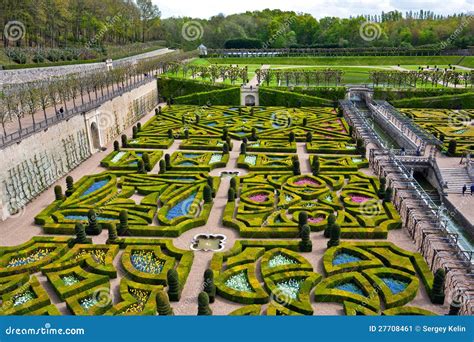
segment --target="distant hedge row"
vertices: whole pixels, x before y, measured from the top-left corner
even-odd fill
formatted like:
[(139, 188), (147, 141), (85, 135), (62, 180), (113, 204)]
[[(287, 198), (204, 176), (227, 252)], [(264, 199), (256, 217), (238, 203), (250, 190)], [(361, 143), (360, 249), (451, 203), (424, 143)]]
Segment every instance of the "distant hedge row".
[(202, 92), (198, 92), (190, 95), (182, 96), (174, 98), (174, 104), (189, 105), (205, 105), (209, 104), (216, 105), (235, 105), (240, 103), (240, 88), (236, 87), (211, 91)]
[(230, 87), (229, 85), (221, 84), (214, 84), (206, 83), (194, 80), (179, 79), (171, 78), (160, 77), (157, 81), (158, 85), (158, 89), (159, 97), (164, 100), (185, 96), (196, 93), (208, 92), (210, 91), (219, 90)]
[(310, 106), (314, 106), (318, 107), (325, 106), (329, 107), (334, 105), (333, 101), (314, 96), (311, 96), (303, 94), (299, 94), (294, 92), (277, 90), (273, 89), (263, 88), (259, 88), (260, 106), (282, 106), (293, 107)]
[(434, 108), (457, 109), (474, 109), (474, 92), (470, 92), (465, 94), (457, 95), (444, 95), (429, 97), (422, 97), (412, 98), (400, 100), (391, 101), (391, 104), (396, 107), (403, 108)]

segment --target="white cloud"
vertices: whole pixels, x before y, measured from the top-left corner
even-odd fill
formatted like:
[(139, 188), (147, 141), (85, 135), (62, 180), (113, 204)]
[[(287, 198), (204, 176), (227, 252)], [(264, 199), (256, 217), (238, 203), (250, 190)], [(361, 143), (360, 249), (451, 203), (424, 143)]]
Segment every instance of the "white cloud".
[(448, 14), (472, 11), (474, 7), (472, 0), (451, 0), (447, 1), (431, 0), (314, 0), (310, 1), (306, 0), (216, 0), (200, 0), (194, 1), (186, 0), (176, 0), (172, 1), (158, 0), (153, 0), (159, 7), (164, 17), (179, 16), (184, 16), (206, 18), (222, 13), (226, 15), (248, 11), (261, 10), (267, 8), (309, 13), (318, 18), (329, 16), (347, 17), (362, 14), (379, 14), (383, 11), (387, 12), (396, 9), (403, 13), (407, 11), (429, 10), (439, 14)]

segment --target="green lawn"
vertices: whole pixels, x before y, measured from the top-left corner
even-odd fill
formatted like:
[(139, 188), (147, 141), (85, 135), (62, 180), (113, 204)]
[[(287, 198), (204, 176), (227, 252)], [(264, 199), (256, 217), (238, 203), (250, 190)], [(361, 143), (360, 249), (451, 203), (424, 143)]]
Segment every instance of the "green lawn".
[[(255, 64), (259, 65), (263, 63), (277, 65), (318, 65), (341, 66), (357, 66), (392, 65), (404, 64), (405, 65), (439, 65), (456, 64), (461, 61), (462, 57), (458, 56), (356, 56), (352, 57), (284, 57), (262, 58), (255, 57), (251, 58), (208, 58), (209, 63), (230, 64)], [(474, 63), (466, 57), (462, 63)]]

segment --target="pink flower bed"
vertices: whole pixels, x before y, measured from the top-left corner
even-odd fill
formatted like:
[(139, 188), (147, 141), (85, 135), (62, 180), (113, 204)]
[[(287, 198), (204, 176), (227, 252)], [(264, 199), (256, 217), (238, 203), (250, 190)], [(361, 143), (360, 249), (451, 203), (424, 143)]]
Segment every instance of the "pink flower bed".
[(313, 185), (319, 185), (319, 183), (314, 180), (310, 178), (303, 178), (299, 180), (293, 183), (298, 186)]
[(256, 195), (249, 196), (249, 199), (253, 201), (258, 203), (265, 202), (268, 200), (268, 196), (265, 194), (254, 194)]
[(351, 201), (352, 201), (356, 203), (363, 203), (368, 201), (372, 198), (369, 198), (364, 196), (350, 195)]
[(310, 217), (308, 218), (308, 222), (312, 224), (316, 224), (322, 222), (324, 219), (325, 218), (320, 216), (318, 217)]

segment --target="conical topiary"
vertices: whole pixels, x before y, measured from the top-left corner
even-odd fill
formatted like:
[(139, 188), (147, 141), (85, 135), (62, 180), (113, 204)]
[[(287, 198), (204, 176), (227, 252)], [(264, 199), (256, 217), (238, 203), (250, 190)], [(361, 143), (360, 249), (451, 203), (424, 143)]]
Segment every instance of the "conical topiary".
[(75, 228), (76, 239), (75, 240), (76, 243), (83, 244), (88, 242), (84, 226), (82, 223), (76, 223)]
[(180, 290), (179, 277), (177, 271), (174, 269), (170, 269), (167, 273), (168, 297), (169, 296), (170, 301), (179, 301), (180, 299)]
[(341, 232), (340, 227), (338, 224), (334, 224), (331, 229), (330, 234), (330, 239), (327, 244), (328, 249), (329, 248), (331, 247), (338, 246), (340, 243), (340, 236)]
[(432, 303), (437, 304), (444, 304), (445, 294), (445, 284), (446, 272), (443, 268), (439, 268), (435, 273), (433, 282), (433, 286), (431, 295), (431, 299)]
[(120, 210), (119, 217), (118, 234), (120, 235), (124, 235), (127, 233), (128, 229), (128, 213), (126, 210), (122, 210), (121, 212)]
[(162, 316), (170, 316), (174, 315), (173, 311), (170, 305), (170, 302), (168, 296), (165, 291), (162, 290), (158, 292), (156, 297), (157, 307), (158, 314)]
[(210, 186), (206, 184), (203, 189), (203, 198), (205, 203), (211, 203), (212, 201), (212, 190)]
[(204, 291), (208, 294), (209, 300), (210, 303), (214, 303), (216, 294), (216, 288), (214, 282), (214, 275), (212, 270), (211, 269), (207, 269), (204, 273), (204, 283), (203, 287)]
[(88, 213), (88, 226), (86, 230), (87, 234), (92, 235), (98, 235), (100, 234), (102, 230), (101, 226), (97, 221), (97, 216), (94, 210), (92, 208)]
[(324, 237), (329, 238), (330, 236), (330, 232), (336, 221), (336, 217), (332, 212), (328, 217), (328, 222), (326, 227), (324, 231)]
[(301, 240), (299, 244), (299, 248), (301, 252), (311, 252), (312, 250), (312, 242), (310, 239), (310, 228), (308, 225), (304, 225), (301, 230)]
[(117, 229), (115, 223), (110, 223), (108, 227), (108, 238), (107, 242), (108, 244), (116, 242), (118, 238)]
[(62, 190), (62, 187), (60, 185), (56, 185), (54, 188), (55, 198), (56, 201), (62, 201), (64, 198)]
[(67, 189), (65, 195), (66, 193), (66, 197), (69, 197), (74, 191), (74, 181), (72, 176), (67, 176), (66, 179), (66, 187)]
[(142, 159), (144, 166), (145, 171), (150, 172), (152, 170), (150, 160), (149, 154), (146, 152), (144, 152), (142, 156)]

